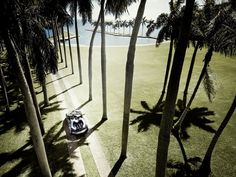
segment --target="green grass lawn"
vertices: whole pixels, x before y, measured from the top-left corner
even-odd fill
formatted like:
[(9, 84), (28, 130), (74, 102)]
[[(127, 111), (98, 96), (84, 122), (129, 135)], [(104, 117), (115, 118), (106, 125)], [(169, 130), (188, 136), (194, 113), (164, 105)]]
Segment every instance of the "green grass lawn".
[[(125, 68), (127, 53), (127, 48), (119, 47), (107, 47), (107, 80), (108, 102), (108, 120), (99, 127), (96, 131), (103, 148), (107, 159), (112, 169), (118, 159), (120, 154), (121, 134), (123, 114), (124, 90)], [(55, 90), (49, 76), (48, 83), (48, 94), (50, 98), (51, 107), (44, 109), (44, 122), (47, 134), (44, 139), (47, 143), (47, 152), (50, 154), (49, 161), (54, 176), (74, 176), (71, 165), (68, 161), (68, 154), (64, 130), (62, 133), (62, 120), (60, 112), (65, 109), (69, 111), (78, 107), (82, 104), (87, 102), (88, 98), (88, 91), (87, 68), (88, 48), (81, 46), (81, 53), (83, 70), (84, 84), (72, 88), (81, 104), (74, 108), (69, 107), (65, 108), (59, 105), (64, 100), (58, 100), (55, 94)], [(132, 99), (131, 109), (141, 111), (145, 111), (139, 102), (146, 101), (150, 107), (154, 106), (161, 93), (168, 51), (168, 42), (157, 48), (150, 46), (137, 47), (136, 52)], [(225, 57), (224, 55), (214, 53), (211, 64), (210, 65), (216, 79), (217, 93), (212, 103), (209, 102), (204, 90), (201, 85), (191, 108), (206, 107), (210, 110), (215, 112), (214, 116), (208, 117), (215, 121), (212, 125), (213, 129), (217, 129), (228, 110), (235, 94), (236, 76), (236, 58)], [(138, 132), (139, 123), (130, 126), (127, 158), (123, 163), (117, 174), (118, 177), (150, 177), (155, 175), (155, 167), (157, 142), (159, 127), (151, 124), (148, 130), (143, 132)], [(17, 155), (13, 154), (16, 150), (26, 144), (29, 137), (29, 130), (24, 123), (23, 130), (16, 132), (16, 126), (9, 128), (0, 135), (1, 146), (0, 147), (0, 157), (1, 161), (0, 172), (0, 176), (5, 173), (10, 174), (15, 173), (15, 176), (34, 176), (38, 169), (37, 164), (32, 163), (35, 157), (30, 145), (28, 146)], [(232, 118), (223, 133), (215, 149), (212, 160), (212, 170), (216, 177), (220, 176), (229, 177), (236, 176), (236, 131), (234, 126), (236, 122), (235, 112)], [(99, 122), (102, 116), (102, 100), (100, 64), (100, 48), (94, 48), (94, 54), (93, 71), (94, 75), (93, 86), (93, 100), (83, 106), (83, 110), (92, 125), (94, 125)], [(188, 157), (203, 157), (213, 134), (193, 126), (188, 129), (190, 138), (184, 142)], [(95, 177), (99, 175), (89, 149), (86, 144), (80, 147), (83, 158), (86, 172), (88, 177)], [(190, 86), (190, 97), (203, 64), (203, 60), (206, 50), (202, 49), (198, 53)], [(193, 48), (189, 48), (187, 52), (180, 83), (179, 94), (179, 98), (182, 98)], [(61, 63), (59, 73), (72, 87), (79, 83), (78, 70), (74, 75), (70, 75), (69, 68), (65, 69)], [(182, 162), (181, 152), (175, 139), (172, 136), (169, 148), (169, 159)], [(141, 114), (130, 113), (130, 121), (135, 119)], [(74, 48), (75, 67), (77, 71), (76, 51)], [(42, 93), (38, 93), (38, 100), (42, 103)], [(41, 88), (36, 84), (37, 91), (40, 92)], [(168, 170), (169, 174), (173, 170)]]

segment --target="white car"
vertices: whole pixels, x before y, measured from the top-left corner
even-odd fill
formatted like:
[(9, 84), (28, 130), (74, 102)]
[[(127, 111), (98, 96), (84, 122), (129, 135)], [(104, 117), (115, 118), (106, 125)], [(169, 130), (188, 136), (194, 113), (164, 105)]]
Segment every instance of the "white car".
[(67, 120), (70, 133), (70, 134), (77, 135), (83, 134), (87, 132), (88, 131), (88, 127), (86, 123), (82, 113), (80, 113), (82, 112), (78, 110), (74, 110), (68, 114), (66, 114), (66, 118)]

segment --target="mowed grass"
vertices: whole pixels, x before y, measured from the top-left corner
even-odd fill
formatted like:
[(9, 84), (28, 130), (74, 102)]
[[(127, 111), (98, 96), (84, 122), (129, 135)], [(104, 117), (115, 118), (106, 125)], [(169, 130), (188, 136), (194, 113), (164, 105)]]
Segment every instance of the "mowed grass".
[[(67, 175), (73, 176), (73, 170), (66, 154), (68, 153), (64, 135), (61, 131), (63, 117), (61, 117), (60, 111), (65, 109), (69, 111), (78, 107), (86, 103), (82, 109), (92, 126), (99, 122), (102, 116), (102, 107), (101, 72), (100, 47), (94, 48), (93, 61), (93, 100), (87, 103), (88, 97), (87, 60), (88, 56), (88, 47), (81, 47), (81, 52), (84, 83), (75, 87), (79, 80), (77, 68), (76, 48), (73, 49), (74, 62), (76, 73), (70, 76), (70, 67), (64, 69), (64, 64), (59, 65), (59, 73), (71, 86), (81, 104), (71, 107), (61, 107), (60, 104), (63, 100), (57, 100), (52, 82), (49, 77), (47, 81), (48, 90), (51, 106), (47, 109), (45, 109), (44, 120), (45, 127), (48, 135), (47, 138), (53, 142), (53, 147), (47, 146), (47, 150), (50, 154), (49, 162), (53, 172), (54, 176)], [(107, 82), (108, 120), (99, 127), (96, 132), (101, 143), (107, 159), (112, 168), (118, 160), (120, 153), (123, 112), (124, 95), (125, 68), (127, 56), (127, 48), (121, 47), (107, 47)], [(131, 108), (140, 111), (144, 110), (140, 103), (142, 101), (146, 101), (150, 107), (154, 106), (160, 95), (162, 89), (168, 52), (168, 43), (164, 43), (158, 48), (151, 46), (136, 47), (133, 87)], [(214, 116), (208, 117), (215, 121), (212, 125), (213, 128), (217, 129), (227, 112), (235, 95), (236, 75), (236, 58), (225, 57), (224, 55), (214, 53), (211, 64), (210, 65), (215, 77), (217, 89), (216, 95), (212, 103), (209, 102), (204, 90), (202, 86), (200, 87), (193, 103), (192, 108), (199, 107), (206, 107), (210, 110), (215, 112)], [(157, 141), (158, 137), (159, 127), (153, 125), (146, 131), (142, 132), (138, 132), (138, 123), (129, 126), (129, 137), (127, 158), (123, 163), (117, 174), (118, 177), (122, 177), (126, 176), (133, 177), (150, 177), (155, 175)], [(236, 118), (235, 113), (225, 129), (215, 149), (212, 160), (212, 170), (215, 176), (220, 176), (229, 177), (236, 176), (236, 131), (234, 127), (236, 123)], [(187, 130), (191, 138), (184, 142), (188, 157), (203, 157), (205, 153), (213, 134), (193, 126)], [(1, 157), (6, 153), (12, 153), (25, 144), (29, 138), (28, 133), (28, 128), (16, 134), (14, 126), (0, 136), (1, 144), (4, 144), (0, 147)], [(99, 176), (89, 148), (84, 144), (81, 149), (86, 171), (88, 177), (94, 177)], [(189, 97), (193, 90), (203, 65), (203, 61), (206, 50), (202, 49), (198, 53), (189, 91)], [(178, 98), (182, 98), (193, 48), (189, 48), (187, 51), (180, 83)], [(169, 159), (176, 161), (183, 161), (179, 147), (175, 139), (171, 137), (169, 149)], [(24, 156), (23, 155), (15, 160), (7, 160), (0, 168), (1, 175), (14, 169), (22, 160)], [(28, 173), (32, 175), (31, 170), (35, 169), (30, 160), (23, 164), (24, 170), (15, 171), (19, 176), (23, 176)], [(140, 114), (130, 113), (130, 121), (136, 119)], [(42, 102), (42, 93), (38, 93), (38, 101)], [(38, 92), (42, 89), (36, 85)], [(31, 155), (32, 150), (27, 156)]]

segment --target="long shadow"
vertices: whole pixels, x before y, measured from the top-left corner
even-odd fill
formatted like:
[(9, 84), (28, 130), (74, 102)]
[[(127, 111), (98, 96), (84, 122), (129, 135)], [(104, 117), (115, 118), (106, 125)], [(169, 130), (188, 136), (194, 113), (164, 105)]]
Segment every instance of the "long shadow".
[(79, 110), (80, 109), (90, 102), (92, 100), (88, 100), (86, 101), (80, 105), (77, 109)]
[[(72, 89), (82, 84), (77, 84), (73, 86), (72, 86), (69, 88), (65, 90), (60, 93), (53, 95), (48, 98), (49, 100), (50, 101), (54, 99), (58, 96), (63, 94)], [(43, 106), (44, 103), (42, 102), (40, 103), (39, 104), (40, 107)]]
[[(45, 134), (44, 139), (49, 165), (53, 176), (56, 174), (62, 176), (71, 177), (75, 177), (76, 175), (73, 168), (73, 164), (69, 161), (70, 157), (67, 150), (67, 143), (64, 139), (60, 139), (60, 137), (63, 132), (63, 128), (58, 129), (62, 122), (60, 121), (48, 130), (50, 131)], [(7, 177), (18, 176), (23, 173), (27, 172), (29, 177), (42, 176), (40, 170), (39, 166), (37, 162), (37, 158), (34, 150), (30, 140), (27, 140), (26, 144), (21, 147), (18, 150), (6, 153), (1, 153), (0, 156), (1, 161), (0, 165), (3, 165), (12, 161), (18, 160), (19, 162), (8, 170), (5, 174), (2, 174), (3, 177)]]
[(189, 166), (188, 171), (186, 171), (186, 167), (184, 163), (182, 162), (171, 160), (170, 159), (167, 163), (167, 170), (168, 168), (171, 172), (170, 176), (173, 177), (185, 177), (183, 176), (199, 177), (198, 175), (198, 171), (201, 165), (202, 161), (203, 160), (199, 157), (193, 157), (188, 159)]
[(84, 145), (88, 145), (88, 143), (86, 143), (87, 138), (96, 130), (103, 124), (106, 120), (101, 119), (98, 123), (91, 128), (89, 128), (88, 132), (85, 134), (77, 136), (73, 135), (70, 134), (67, 121), (66, 120), (65, 118), (63, 122), (63, 127), (66, 133), (66, 138), (72, 142), (68, 142), (69, 154), (74, 153), (72, 152), (80, 146)]
[(117, 160), (115, 164), (108, 175), (108, 177), (115, 177), (117, 174), (124, 161), (126, 158), (122, 156), (120, 156), (118, 160)]
[(27, 122), (24, 107), (24, 105), (18, 105), (20, 106), (13, 110), (12, 110), (8, 113), (3, 113), (0, 117), (0, 135), (7, 132), (9, 130), (13, 128), (15, 128), (15, 133), (18, 133), (25, 129), (26, 125), (27, 127)]
[(47, 83), (46, 85), (50, 84), (56, 81), (63, 79), (72, 75), (74, 74), (71, 73), (69, 74), (68, 74), (62, 77), (58, 78), (55, 80), (53, 80)]
[(41, 113), (42, 115), (46, 115), (51, 112), (63, 110), (66, 108), (60, 108), (60, 104), (59, 103), (63, 101), (58, 101), (58, 102), (56, 105), (55, 103), (51, 104), (50, 105), (46, 107), (42, 107), (41, 109)]

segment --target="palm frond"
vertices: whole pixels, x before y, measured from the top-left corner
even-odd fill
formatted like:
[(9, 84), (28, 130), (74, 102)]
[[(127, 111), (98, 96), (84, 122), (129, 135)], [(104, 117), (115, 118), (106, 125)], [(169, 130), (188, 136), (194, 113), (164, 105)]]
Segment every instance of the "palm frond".
[(215, 82), (213, 78), (211, 68), (210, 70), (209, 65), (206, 70), (206, 71), (203, 81), (203, 85), (207, 95), (210, 102), (212, 102), (216, 94)]

